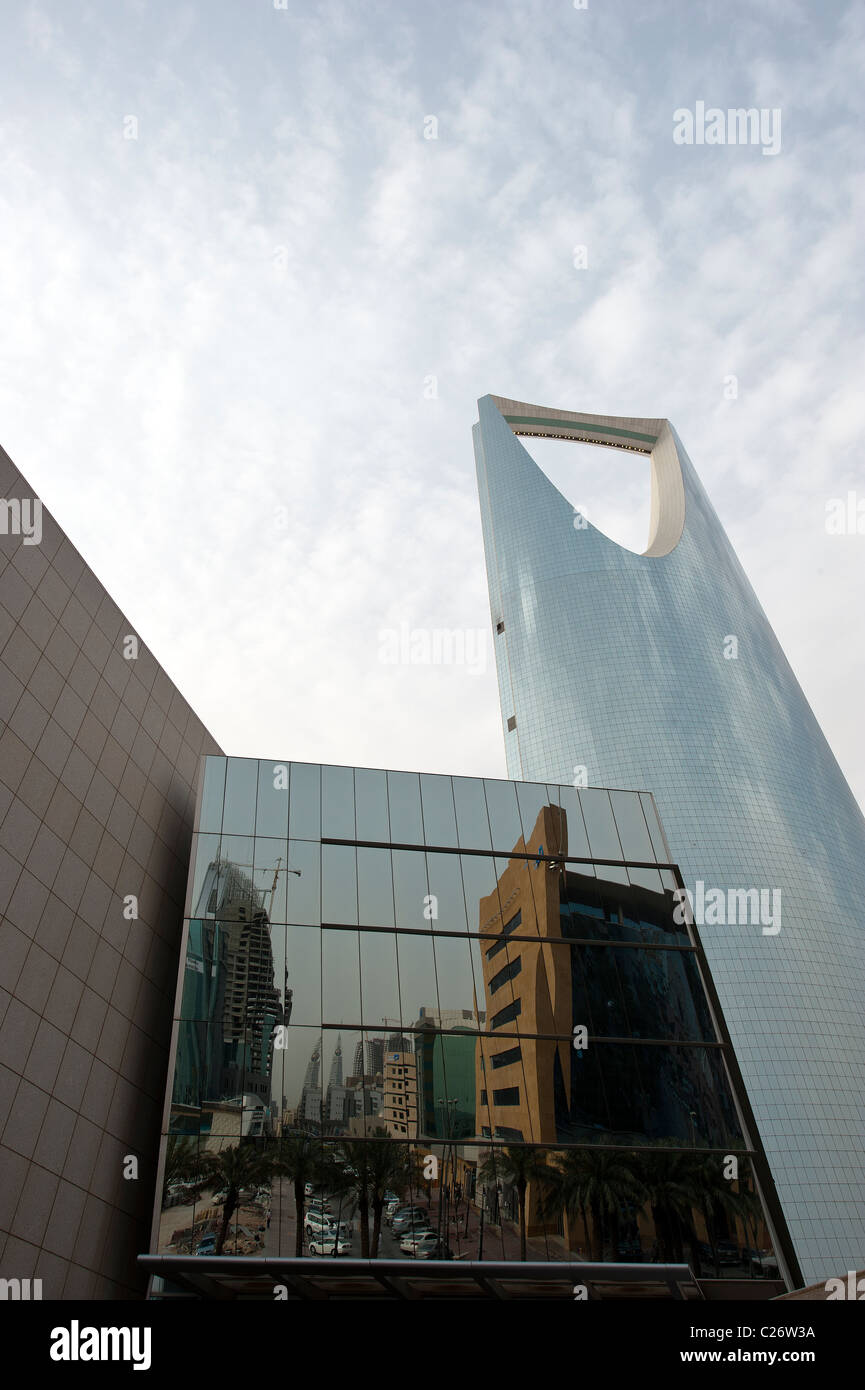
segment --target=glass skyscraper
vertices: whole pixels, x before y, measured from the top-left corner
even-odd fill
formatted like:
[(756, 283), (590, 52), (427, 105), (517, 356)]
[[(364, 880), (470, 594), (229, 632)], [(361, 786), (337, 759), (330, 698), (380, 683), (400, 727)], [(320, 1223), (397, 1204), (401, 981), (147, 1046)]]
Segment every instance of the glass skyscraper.
[[(865, 907), (865, 821), (680, 441), (666, 419), (622, 419), (561, 411), (488, 395), (480, 400), (474, 440), (508, 770), (511, 778), (651, 788), (693, 901), (699, 929), (805, 1278), (816, 1279), (861, 1266), (865, 1243)], [(625, 550), (591, 525), (550, 482), (520, 442), (519, 434), (582, 441), (634, 451), (636, 466), (652, 466), (652, 531), (644, 555)]]

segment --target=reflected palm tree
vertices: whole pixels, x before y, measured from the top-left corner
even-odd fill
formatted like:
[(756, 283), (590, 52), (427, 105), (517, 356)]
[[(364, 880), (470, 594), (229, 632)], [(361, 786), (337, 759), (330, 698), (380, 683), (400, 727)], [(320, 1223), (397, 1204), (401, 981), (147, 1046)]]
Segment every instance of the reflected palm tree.
[(241, 1192), (246, 1188), (256, 1188), (263, 1183), (271, 1181), (276, 1166), (274, 1157), (250, 1144), (239, 1144), (201, 1155), (199, 1167), (203, 1178), (210, 1185), (220, 1185), (226, 1192), (222, 1218), (214, 1250), (215, 1255), (222, 1255), (231, 1219), (239, 1205)]
[(662, 1261), (682, 1261), (685, 1240), (692, 1246), (692, 1257), (697, 1244), (693, 1226), (692, 1212), (701, 1195), (698, 1173), (699, 1164), (692, 1155), (656, 1150), (636, 1153), (634, 1159), (641, 1201), (650, 1208), (659, 1255)]
[(542, 1213), (564, 1212), (571, 1221), (580, 1220), (589, 1240), (592, 1258), (601, 1262), (608, 1240), (612, 1248), (613, 1259), (617, 1253), (622, 1208), (641, 1204), (642, 1185), (631, 1155), (601, 1149), (579, 1149), (559, 1153), (544, 1175), (541, 1204)]
[(304, 1220), (306, 1199), (305, 1190), (307, 1183), (313, 1183), (322, 1177), (323, 1157), (320, 1144), (314, 1137), (302, 1132), (292, 1132), (282, 1136), (275, 1162), (276, 1171), (283, 1175), (293, 1183), (296, 1219), (296, 1258), (304, 1255)]
[(201, 1169), (197, 1140), (191, 1138), (172, 1135), (168, 1139), (165, 1163), (163, 1193), (164, 1201), (169, 1186), (175, 1183), (191, 1181), (199, 1176)]
[[(353, 1180), (358, 1190), (358, 1205), (361, 1239), (361, 1254), (363, 1258), (377, 1259), (386, 1191), (404, 1188), (409, 1178), (410, 1166), (408, 1147), (402, 1144), (371, 1142), (367, 1139), (343, 1143), (341, 1147), (347, 1161), (355, 1171), (356, 1176)], [(369, 1132), (372, 1140), (384, 1140), (389, 1137), (387, 1128), (375, 1127)], [(370, 1235), (370, 1211), (373, 1219), (372, 1230)]]
[(530, 1182), (538, 1182), (543, 1190), (549, 1171), (545, 1155), (529, 1146), (505, 1148), (498, 1152), (493, 1150), (481, 1166), (479, 1175), (483, 1183), (493, 1185), (498, 1190), (500, 1184), (514, 1187), (517, 1193), (520, 1236), (520, 1259), (524, 1262), (527, 1258), (526, 1196)]

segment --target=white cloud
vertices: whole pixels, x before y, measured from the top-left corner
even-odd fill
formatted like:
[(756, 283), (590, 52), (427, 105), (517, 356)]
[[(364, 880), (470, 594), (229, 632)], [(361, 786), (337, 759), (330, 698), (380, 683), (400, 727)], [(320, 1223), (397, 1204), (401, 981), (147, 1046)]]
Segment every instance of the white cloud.
[[(862, 323), (854, 292), (862, 209), (860, 133), (865, 26), (856, 8), (728, 6), (723, 21), (655, 2), (632, 16), (598, 6), (582, 13), (544, 3), (365, 7), (340, 3), (286, 12), (255, 6), (91, 5), (83, 16), (50, 0), (4, 16), (4, 50), (20, 55), (6, 88), (0, 146), (1, 298), (0, 439), (228, 751), (502, 775), (504, 767), (495, 678), (456, 667), (384, 667), (377, 659), (377, 631), (391, 625), (485, 628), (489, 620), (471, 446), (476, 397), (489, 391), (589, 410), (669, 415), (680, 432), (855, 789), (865, 799), (858, 707), (865, 658), (849, 627), (862, 602), (863, 543), (829, 544), (822, 529), (824, 495), (862, 483)], [(752, 148), (674, 147), (672, 110), (700, 98), (722, 105), (783, 106), (783, 152), (771, 161)], [(589, 270), (573, 268), (574, 244), (589, 245)], [(739, 399), (722, 399), (726, 374), (739, 376)], [(425, 115), (438, 116), (439, 140), (423, 139)], [(137, 114), (139, 139), (123, 140), (122, 121)], [(424, 399), (427, 376), (438, 377), (438, 398)]]

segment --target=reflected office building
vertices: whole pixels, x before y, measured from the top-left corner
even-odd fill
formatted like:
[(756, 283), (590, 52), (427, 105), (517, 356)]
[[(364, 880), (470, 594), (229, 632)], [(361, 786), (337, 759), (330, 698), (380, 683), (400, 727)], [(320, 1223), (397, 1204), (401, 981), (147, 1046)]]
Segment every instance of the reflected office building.
[[(684, 1261), (696, 1276), (767, 1280), (777, 1292), (797, 1282), (798, 1271), (696, 931), (690, 921), (651, 794), (209, 756), (203, 760), (190, 877), (150, 1271), (179, 1287), (208, 1268), (207, 1256), (244, 1255), (277, 1262), (299, 1253), (293, 1161), (308, 1150), (319, 1167), (302, 1175), (345, 1225), (345, 1255), (406, 1258), (387, 1225), (366, 1245), (359, 1226), (358, 1184), (368, 1174), (370, 1203), (387, 1190), (419, 1209), (462, 1271), (488, 1261), (592, 1262), (616, 1266)], [(264, 1162), (225, 1216), (226, 1164), (255, 1151)], [(272, 1297), (272, 1283), (252, 1271), (243, 1293)], [(307, 1214), (300, 1249), (316, 1239)]]
[(174, 1133), (259, 1136), (272, 1131), (278, 1097), (272, 1097), (273, 1057), (276, 1029), (291, 1017), (291, 990), (275, 986), (270, 923), (263, 890), (254, 886), (251, 874), (241, 865), (217, 857), (207, 864), (189, 927), (183, 976), (183, 991), (171, 1107), (171, 1125)]

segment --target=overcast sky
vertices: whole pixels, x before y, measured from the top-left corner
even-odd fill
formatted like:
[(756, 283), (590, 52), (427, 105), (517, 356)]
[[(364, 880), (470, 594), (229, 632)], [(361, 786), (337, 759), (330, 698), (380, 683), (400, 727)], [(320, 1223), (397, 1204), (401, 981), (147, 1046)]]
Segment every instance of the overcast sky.
[[(232, 754), (503, 776), (505, 772), (471, 441), (477, 398), (489, 392), (565, 409), (669, 417), (679, 432), (860, 802), (864, 801), (865, 536), (826, 534), (826, 502), (854, 490), (865, 500), (862, 299), (864, 6), (835, 0), (702, 3), (686, 0), (492, 0), (422, 3), (275, 0), (113, 1), (22, 3), (3, 6), (4, 93), (0, 113), (0, 440), (222, 746)], [(633, 456), (547, 443), (553, 479), (613, 535), (642, 550), (648, 531), (647, 461)], [(781, 147), (674, 144), (674, 111), (697, 105), (781, 110)], [(380, 632), (401, 627), (482, 631), (487, 665), (383, 665)]]

